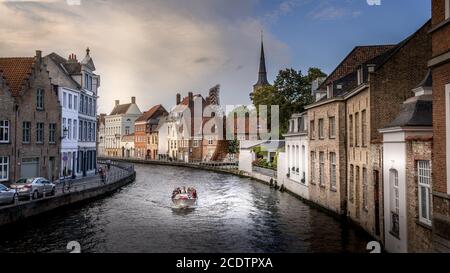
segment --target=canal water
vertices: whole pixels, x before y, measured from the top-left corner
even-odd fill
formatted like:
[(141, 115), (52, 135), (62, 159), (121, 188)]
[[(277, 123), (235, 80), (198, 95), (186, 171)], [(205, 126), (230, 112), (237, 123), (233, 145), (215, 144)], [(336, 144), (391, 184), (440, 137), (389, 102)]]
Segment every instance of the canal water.
[[(261, 183), (236, 176), (178, 167), (143, 165), (136, 165), (137, 176), (136, 181), (112, 195), (99, 200), (50, 213), (13, 226), (3, 227), (0, 231), (0, 252), (66, 252), (67, 242), (76, 241), (80, 243), (82, 252), (252, 252), (364, 252), (369, 239), (361, 232), (340, 222), (318, 210), (307, 205), (290, 194), (276, 191)], [(192, 186), (196, 188), (199, 196), (198, 206), (191, 210), (173, 210), (170, 197), (175, 186)]]

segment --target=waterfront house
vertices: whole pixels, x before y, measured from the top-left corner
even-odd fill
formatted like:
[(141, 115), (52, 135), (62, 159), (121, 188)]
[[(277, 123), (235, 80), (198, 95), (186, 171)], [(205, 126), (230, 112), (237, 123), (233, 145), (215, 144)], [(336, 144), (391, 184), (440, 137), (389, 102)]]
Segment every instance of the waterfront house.
[(2, 100), (0, 104), (2, 111), (0, 123), (0, 158), (1, 182), (8, 184), (20, 178), (41, 176), (53, 181), (58, 179), (60, 171), (61, 113), (61, 107), (58, 100), (57, 90), (50, 81), (50, 76), (42, 56), (42, 52), (38, 50), (34, 57), (24, 57), (0, 58), (0, 72), (2, 76), (0, 82)]
[[(115, 100), (115, 106), (109, 115), (105, 116), (105, 152), (107, 156), (114, 157), (125, 157), (125, 152), (129, 148), (122, 145), (122, 140), (123, 136), (128, 136), (134, 133), (134, 125), (135, 121), (138, 117), (142, 115), (140, 110), (136, 103), (136, 98), (131, 96), (131, 102), (126, 104), (120, 104), (119, 100)], [(134, 146), (134, 139), (133, 141), (133, 148)], [(127, 140), (124, 144), (129, 142)]]
[(383, 166), (382, 139), (378, 129), (383, 128), (395, 118), (403, 101), (415, 94), (411, 91), (423, 78), (427, 72), (427, 61), (430, 55), (431, 41), (427, 32), (430, 26), (429, 21), (407, 38), (386, 52), (367, 61), (358, 66), (356, 71), (350, 74), (356, 84), (344, 96), (346, 101), (347, 139), (346, 145), (347, 155), (348, 190), (347, 214), (350, 219), (358, 224), (374, 237), (381, 240), (385, 237), (383, 233), (383, 216), (383, 189), (382, 178)]
[(97, 120), (97, 152), (99, 156), (105, 156), (105, 118), (106, 114), (102, 113), (103, 114), (98, 115)]
[(86, 49), (86, 54), (82, 61), (77, 61), (77, 56), (73, 53), (66, 59), (55, 53), (52, 53), (43, 58), (50, 74), (51, 80), (53, 85), (57, 86), (58, 97), (62, 108), (61, 133), (62, 137), (61, 144), (61, 170), (60, 177), (65, 179), (95, 174), (97, 157), (97, 121), (96, 117), (98, 93), (98, 89), (100, 86), (100, 76), (93, 73), (96, 69), (93, 61), (90, 55), (90, 50)]
[(406, 100), (402, 105), (395, 119), (384, 128), (379, 130), (383, 135), (383, 151), (382, 155), (383, 167), (382, 173), (384, 180), (383, 194), (384, 206), (385, 248), (390, 252), (432, 252), (432, 195), (431, 190), (432, 178), (431, 151), (433, 135), (432, 118), (432, 88), (431, 71), (429, 71), (423, 81), (413, 90), (415, 96)]
[(134, 145), (136, 153), (136, 158), (147, 159), (157, 159), (158, 149), (158, 125), (160, 124), (160, 120), (169, 114), (162, 105), (156, 105), (151, 108), (147, 111), (142, 114), (135, 122), (135, 141)]
[(432, 55), (428, 64), (432, 71), (433, 87), (433, 145), (432, 160), (433, 170), (432, 174), (433, 178), (432, 188), (433, 210), (432, 220), (433, 232), (433, 238), (435, 251), (442, 252), (450, 252), (450, 144), (450, 39), (450, 0), (432, 0), (432, 24), (430, 32), (432, 39)]
[(346, 106), (345, 95), (358, 86), (355, 77), (359, 66), (369, 60), (393, 48), (393, 46), (387, 45), (380, 45), (378, 46), (359, 46), (354, 48), (325, 80), (316, 91), (316, 102), (305, 107), (309, 122), (309, 172), (309, 199), (314, 202), (340, 215), (346, 215), (347, 211), (347, 139)]
[(288, 189), (305, 199), (309, 199), (309, 191), (308, 186), (310, 181), (309, 176), (310, 173), (309, 168), (309, 155), (308, 122), (308, 117), (306, 112), (302, 113), (293, 114), (289, 122), (289, 131), (284, 135), (285, 139), (285, 151), (278, 154), (278, 169), (277, 167), (278, 174), (278, 182), (283, 185)]

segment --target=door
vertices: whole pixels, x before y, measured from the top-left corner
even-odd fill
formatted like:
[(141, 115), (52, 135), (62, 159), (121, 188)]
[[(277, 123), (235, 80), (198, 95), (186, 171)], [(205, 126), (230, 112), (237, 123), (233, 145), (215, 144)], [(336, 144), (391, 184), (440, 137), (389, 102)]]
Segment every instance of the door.
[(38, 177), (39, 175), (39, 158), (24, 158), (22, 159), (21, 168), (21, 177), (19, 178), (29, 178)]
[(375, 234), (379, 236), (380, 234), (380, 210), (379, 191), (379, 173), (376, 169), (373, 173), (374, 187), (374, 205), (375, 213)]

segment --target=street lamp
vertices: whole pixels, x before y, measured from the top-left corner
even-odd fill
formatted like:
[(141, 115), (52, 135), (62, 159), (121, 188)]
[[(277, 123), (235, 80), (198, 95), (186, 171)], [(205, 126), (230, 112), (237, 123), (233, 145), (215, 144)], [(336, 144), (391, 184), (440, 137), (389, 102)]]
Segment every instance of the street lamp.
[(67, 127), (64, 127), (63, 131), (63, 135), (61, 139), (63, 139), (67, 138), (68, 132), (68, 131)]

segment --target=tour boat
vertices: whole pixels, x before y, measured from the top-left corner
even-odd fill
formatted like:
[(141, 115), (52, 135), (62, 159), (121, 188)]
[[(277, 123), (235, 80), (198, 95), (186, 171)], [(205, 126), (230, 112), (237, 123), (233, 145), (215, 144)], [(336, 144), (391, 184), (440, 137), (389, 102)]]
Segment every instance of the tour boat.
[(187, 191), (183, 190), (180, 190), (180, 188), (174, 190), (172, 197), (172, 201), (174, 205), (178, 208), (189, 208), (195, 206), (197, 201), (197, 194), (195, 189), (194, 188), (190, 188), (189, 187)]

